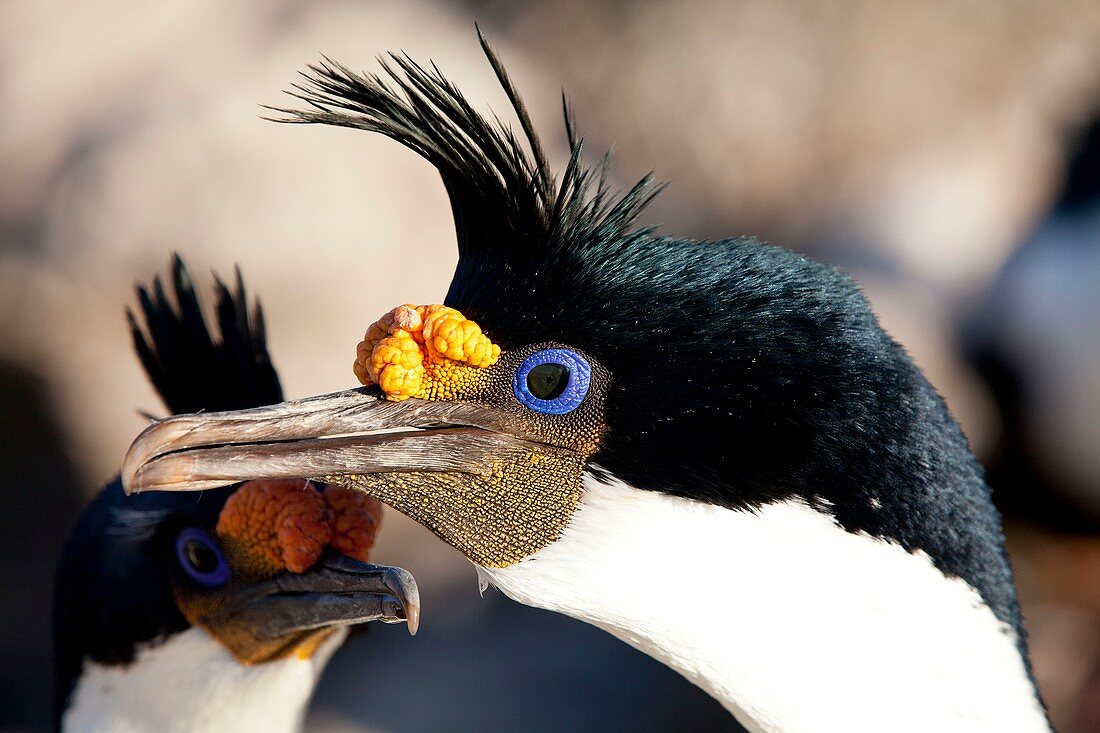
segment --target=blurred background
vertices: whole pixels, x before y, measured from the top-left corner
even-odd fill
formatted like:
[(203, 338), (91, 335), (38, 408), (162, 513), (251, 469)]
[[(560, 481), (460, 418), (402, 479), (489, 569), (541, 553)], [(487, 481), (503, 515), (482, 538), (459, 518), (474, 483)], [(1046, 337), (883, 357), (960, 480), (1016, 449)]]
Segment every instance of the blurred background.
[[(715, 238), (748, 233), (836, 264), (859, 279), (887, 329), (908, 347), (957, 414), (987, 468), (1006, 522), (1030, 633), (1035, 672), (1061, 732), (1100, 731), (1100, 26), (1096, 0), (836, 0), (453, 2), (112, 0), (90, 3), (7, 0), (0, 5), (0, 483), (0, 731), (42, 731), (49, 721), (49, 585), (60, 544), (82, 504), (117, 472), (125, 448), (145, 423), (137, 411), (164, 412), (132, 357), (122, 309), (134, 303), (133, 285), (165, 270), (170, 250), (180, 251), (196, 273), (239, 266), (267, 311), (271, 352), (291, 398), (347, 388), (354, 346), (369, 323), (396, 302), (437, 302), (445, 292), (456, 256), (448, 205), (432, 168), (396, 144), (354, 131), (274, 125), (260, 119), (259, 103), (280, 104), (297, 71), (325, 53), (356, 69), (375, 70), (377, 54), (398, 49), (438, 62), (479, 108), (508, 109), (473, 35), (477, 20), (507, 63), (556, 162), (564, 161), (559, 89), (568, 91), (591, 150), (616, 146), (616, 180), (624, 186), (650, 170), (672, 183), (647, 216), (665, 232)], [(589, 626), (513, 604), (491, 589), (481, 599), (472, 566), (421, 528), (390, 512), (376, 558), (409, 568), (421, 582), (425, 623), (414, 641), (400, 628), (379, 627), (347, 647), (330, 667), (307, 724), (312, 731), (553, 730), (736, 730), (716, 704), (667, 670)]]

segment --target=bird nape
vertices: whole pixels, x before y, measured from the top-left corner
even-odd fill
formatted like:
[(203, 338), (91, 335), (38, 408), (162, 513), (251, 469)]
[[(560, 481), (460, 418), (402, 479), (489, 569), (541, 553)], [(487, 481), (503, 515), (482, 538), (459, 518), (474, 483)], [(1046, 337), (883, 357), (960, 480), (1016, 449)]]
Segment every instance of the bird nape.
[[(366, 563), (381, 517), (381, 504), (361, 493), (295, 478), (222, 485), (200, 494), (150, 494), (127, 498), (118, 479), (103, 490), (82, 514), (65, 547), (55, 583), (56, 725), (61, 730), (297, 730), (320, 672), (352, 626), (374, 620), (404, 622), (415, 632), (419, 611), (418, 589), (406, 570)], [(250, 314), (239, 272), (234, 290), (216, 280), (218, 341), (206, 324), (190, 276), (180, 259), (174, 257), (171, 274), (175, 307), (157, 277), (151, 290), (138, 288), (143, 326), (128, 312), (135, 347), (145, 371), (172, 413), (252, 407), (280, 401), (283, 393), (267, 353), (262, 315), (258, 305)]]
[(285, 122), (330, 124), (381, 133), (417, 152), (438, 169), (452, 204), (460, 259), (444, 305), (396, 307), (371, 326), (357, 351), (355, 370), (363, 388), (258, 409), (177, 417), (151, 425), (131, 446), (122, 473), (127, 490), (192, 490), (243, 479), (310, 477), (360, 490), (407, 514), (466, 555), (491, 583), (518, 601), (590, 621), (671, 666), (719, 700), (753, 731), (1048, 730), (1046, 715), (1030, 675), (1020, 615), (1000, 524), (979, 465), (942, 400), (902, 349), (884, 332), (854, 282), (830, 267), (752, 239), (693, 241), (662, 236), (635, 223), (657, 189), (646, 179), (619, 196), (605, 182), (607, 162), (587, 167), (568, 107), (565, 124), (571, 153), (560, 179), (554, 177), (526, 112), (500, 63), (483, 41), (486, 54), (519, 119), (521, 134), (477, 112), (439, 70), (395, 54), (379, 75), (361, 76), (330, 60), (311, 68), (294, 93), (306, 109), (278, 111)]

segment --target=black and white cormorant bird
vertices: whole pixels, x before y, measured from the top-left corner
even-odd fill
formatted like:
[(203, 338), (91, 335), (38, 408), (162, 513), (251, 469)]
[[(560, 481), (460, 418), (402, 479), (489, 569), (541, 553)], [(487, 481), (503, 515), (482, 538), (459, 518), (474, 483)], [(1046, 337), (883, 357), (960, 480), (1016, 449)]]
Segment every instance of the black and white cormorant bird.
[[(102, 491), (82, 514), (65, 548), (55, 584), (56, 724), (63, 731), (296, 731), (321, 671), (352, 625), (378, 619), (390, 622), (408, 619), (413, 632), (420, 608), (415, 583), (406, 571), (360, 562), (344, 552), (364, 560), (378, 522), (377, 503), (347, 489), (307, 487), (303, 481), (261, 482), (215, 488), (198, 494), (150, 494), (127, 498), (117, 480)], [(151, 293), (139, 288), (145, 331), (130, 314), (135, 346), (148, 375), (171, 412), (240, 408), (282, 401), (281, 386), (267, 354), (260, 306), (250, 313), (239, 275), (234, 291), (217, 282), (220, 341), (212, 339), (185, 266), (176, 258), (171, 272), (178, 309), (171, 303), (158, 278)]]
[(620, 196), (605, 185), (606, 164), (586, 167), (568, 107), (565, 120), (571, 154), (561, 178), (554, 178), (525, 110), (498, 60), (485, 49), (520, 122), (521, 134), (477, 113), (437, 68), (394, 55), (384, 77), (359, 75), (330, 60), (312, 68), (295, 94), (307, 104), (283, 119), (364, 129), (391, 137), (426, 158), (441, 174), (456, 221), (459, 258), (446, 306), (398, 306), (372, 326), (357, 351), (356, 374), (367, 387), (260, 409), (177, 417), (151, 425), (132, 445), (123, 470), (127, 490), (189, 490), (247, 478), (309, 476), (362, 490), (416, 519), (471, 559), (482, 578), (520, 602), (587, 620), (669, 665), (717, 698), (751, 731), (1042, 731), (1050, 728), (1030, 673), (1021, 618), (997, 512), (978, 463), (943, 401), (899, 344), (884, 332), (854, 282), (831, 267), (756, 240), (694, 241), (660, 235), (635, 223), (656, 189), (647, 178)]

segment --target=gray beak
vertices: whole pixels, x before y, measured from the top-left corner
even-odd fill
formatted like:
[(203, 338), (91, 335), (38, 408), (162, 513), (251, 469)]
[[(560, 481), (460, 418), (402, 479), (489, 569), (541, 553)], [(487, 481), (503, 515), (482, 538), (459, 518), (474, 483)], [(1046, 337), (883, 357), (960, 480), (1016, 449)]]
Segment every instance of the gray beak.
[(123, 462), (122, 483), (129, 494), (148, 490), (195, 491), (256, 478), (307, 478), (336, 475), (414, 472), (425, 473), (461, 473), (489, 476), (498, 462), (534, 446), (507, 414), (481, 405), (415, 400), (392, 402), (380, 399), (372, 389), (361, 388), (312, 398), (239, 411), (176, 416), (150, 425), (132, 444)]
[(270, 641), (298, 632), (377, 621), (388, 623), (406, 622), (410, 634), (415, 635), (419, 626), (420, 608), (419, 591), (413, 576), (405, 569), (364, 563), (330, 551), (318, 566), (304, 573), (283, 573), (267, 581), (246, 585), (234, 591), (230, 601), (203, 622), (222, 631), (236, 629), (260, 641)]

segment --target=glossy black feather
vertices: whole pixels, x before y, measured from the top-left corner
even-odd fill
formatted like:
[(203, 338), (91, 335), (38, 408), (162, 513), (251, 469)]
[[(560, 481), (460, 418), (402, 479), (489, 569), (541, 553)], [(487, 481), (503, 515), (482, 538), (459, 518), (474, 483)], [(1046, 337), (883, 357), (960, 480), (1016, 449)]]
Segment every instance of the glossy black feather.
[(237, 270), (233, 290), (215, 276), (217, 339), (206, 322), (190, 274), (178, 256), (173, 256), (170, 274), (174, 303), (167, 293), (159, 276), (153, 280), (152, 292), (140, 285), (137, 290), (144, 327), (129, 308), (127, 314), (135, 350), (147, 375), (171, 413), (238, 409), (280, 402), (283, 398), (282, 389), (267, 352), (262, 310), (258, 302), (250, 312), (243, 282)]
[[(329, 58), (313, 67), (291, 94), (309, 104), (309, 110), (276, 109), (282, 122), (331, 124), (385, 134), (421, 155), (439, 170), (452, 204), (461, 258), (470, 265), (505, 252), (520, 262), (532, 262), (545, 258), (559, 242), (582, 241), (594, 236), (616, 241), (624, 236), (644, 206), (660, 189), (645, 178), (625, 196), (615, 199), (605, 181), (606, 166), (587, 168), (581, 159), (582, 141), (576, 138), (572, 117), (566, 105), (566, 125), (572, 153), (559, 185), (553, 176), (525, 108), (497, 57), (482, 38), (482, 45), (520, 121), (523, 138), (495, 118), (490, 120), (479, 114), (436, 66), (425, 67), (402, 55), (391, 54), (389, 62), (381, 61), (383, 75), (358, 75)], [(470, 272), (466, 276), (476, 279), (480, 273)]]

